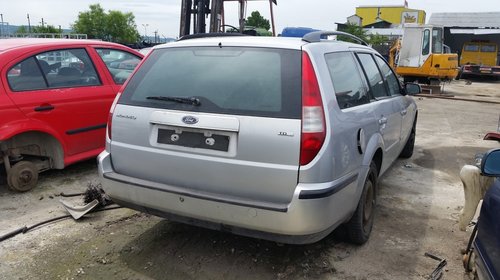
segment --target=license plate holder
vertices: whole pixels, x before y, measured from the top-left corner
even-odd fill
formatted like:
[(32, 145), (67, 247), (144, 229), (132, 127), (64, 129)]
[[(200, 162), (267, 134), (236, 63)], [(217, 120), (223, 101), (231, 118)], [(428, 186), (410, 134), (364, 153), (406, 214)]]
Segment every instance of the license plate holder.
[(179, 146), (184, 147), (206, 149), (211, 150), (222, 151), (227, 152), (229, 148), (230, 137), (226, 135), (221, 135), (213, 133), (201, 132), (186, 131), (182, 131), (171, 129), (167, 129), (159, 128), (158, 131), (157, 141), (159, 144), (163, 144)]

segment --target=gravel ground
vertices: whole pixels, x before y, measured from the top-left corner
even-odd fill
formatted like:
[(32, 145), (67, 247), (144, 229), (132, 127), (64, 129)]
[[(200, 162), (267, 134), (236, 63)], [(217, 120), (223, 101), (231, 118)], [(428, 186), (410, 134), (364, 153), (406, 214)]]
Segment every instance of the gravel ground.
[[(426, 279), (438, 264), (435, 260), (425, 257), (423, 253), (429, 252), (448, 260), (443, 279), (473, 279), (462, 269), (460, 249), (465, 248), (470, 232), (459, 232), (457, 224), (458, 216), (463, 204), (463, 191), (458, 175), (461, 166), (473, 162), (474, 155), (500, 145), (496, 142), (481, 140), (485, 133), (497, 130), (500, 108), (498, 104), (423, 97), (415, 97), (419, 107), (419, 114), (415, 152), (411, 159), (397, 161), (381, 179), (374, 228), (369, 242), (362, 246), (354, 246), (344, 242), (342, 231), (338, 230), (320, 242), (304, 246), (285, 245), (218, 232), (172, 222), (128, 209), (121, 209), (95, 213), (79, 221), (68, 219), (46, 225), (0, 243), (0, 279)], [(43, 173), (38, 187), (27, 193), (10, 192), (0, 174), (0, 236), (25, 225), (29, 226), (46, 219), (67, 214), (58, 201), (60, 192), (70, 193), (84, 191), (87, 184), (98, 184), (95, 160), (72, 165), (64, 170)], [(500, 102), (500, 82), (473, 81), (470, 85), (465, 81), (454, 81), (444, 87), (446, 94), (466, 99)]]

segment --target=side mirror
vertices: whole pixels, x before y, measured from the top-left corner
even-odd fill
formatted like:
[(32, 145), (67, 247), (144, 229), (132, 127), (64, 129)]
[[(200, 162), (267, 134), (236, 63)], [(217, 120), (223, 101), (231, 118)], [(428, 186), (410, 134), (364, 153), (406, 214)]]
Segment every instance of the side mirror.
[(500, 149), (494, 149), (489, 151), (484, 155), (484, 156), (481, 163), (481, 173), (485, 176), (496, 177), (500, 176)]
[(407, 83), (403, 86), (405, 86), (405, 93), (409, 95), (413, 95), (418, 94), (422, 92), (421, 86), (419, 84), (411, 83)]

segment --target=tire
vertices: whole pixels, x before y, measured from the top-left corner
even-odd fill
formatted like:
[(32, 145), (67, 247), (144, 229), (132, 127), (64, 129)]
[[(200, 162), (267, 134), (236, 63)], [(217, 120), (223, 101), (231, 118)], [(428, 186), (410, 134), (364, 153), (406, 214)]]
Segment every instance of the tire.
[(350, 242), (358, 245), (362, 245), (368, 241), (373, 226), (376, 203), (377, 175), (377, 166), (372, 162), (366, 179), (364, 185), (362, 194), (356, 209), (352, 217), (346, 224), (347, 235)]
[(20, 192), (24, 192), (28, 191), (32, 189), (36, 186), (38, 179), (38, 170), (37, 166), (33, 163), (28, 161), (20, 161), (13, 165), (7, 173), (7, 181), (8, 185), (12, 190)]
[(415, 126), (414, 126), (411, 131), (410, 135), (404, 147), (399, 156), (401, 158), (405, 158), (405, 159), (409, 158), (413, 155), (415, 140), (416, 135)]
[(456, 78), (455, 76), (455, 80), (460, 80), (462, 77), (463, 70), (461, 67), (458, 72)]

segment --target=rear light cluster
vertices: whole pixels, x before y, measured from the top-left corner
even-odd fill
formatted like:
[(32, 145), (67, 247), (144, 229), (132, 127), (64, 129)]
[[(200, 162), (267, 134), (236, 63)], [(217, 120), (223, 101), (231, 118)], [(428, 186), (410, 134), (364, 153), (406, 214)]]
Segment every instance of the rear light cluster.
[(326, 136), (325, 119), (324, 109), (317, 79), (312, 63), (307, 53), (303, 51), (302, 56), (302, 123), (301, 140), (300, 161), (300, 165), (306, 165), (314, 159), (320, 150), (324, 142)]
[(119, 92), (116, 96), (111, 106), (108, 117), (107, 126), (107, 135), (110, 140), (112, 139), (111, 129), (112, 127), (112, 119), (114, 110), (119, 99), (121, 95), (121, 92)]

